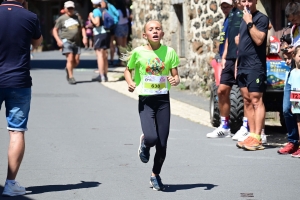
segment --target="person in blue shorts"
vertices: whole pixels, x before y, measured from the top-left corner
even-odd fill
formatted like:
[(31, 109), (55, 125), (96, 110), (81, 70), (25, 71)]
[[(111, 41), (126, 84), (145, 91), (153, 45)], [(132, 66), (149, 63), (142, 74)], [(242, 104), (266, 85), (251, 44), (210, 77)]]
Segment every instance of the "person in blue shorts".
[(27, 125), (29, 114), (31, 98), (31, 92), (32, 80), (30, 74), (30, 46), (37, 47), (42, 43), (43, 38), (41, 34), (40, 25), (37, 15), (29, 11), (27, 2), (23, 0), (12, 0), (3, 2), (0, 6), (0, 25), (1, 23), (0, 35), (0, 110), (3, 102), (5, 103), (6, 112), (7, 128), (10, 136), (10, 140), (8, 150), (8, 164), (7, 177), (2, 195), (5, 196), (16, 196), (26, 194), (26, 189), (23, 187), (15, 180), (21, 164), (25, 150), (25, 131), (27, 131)]

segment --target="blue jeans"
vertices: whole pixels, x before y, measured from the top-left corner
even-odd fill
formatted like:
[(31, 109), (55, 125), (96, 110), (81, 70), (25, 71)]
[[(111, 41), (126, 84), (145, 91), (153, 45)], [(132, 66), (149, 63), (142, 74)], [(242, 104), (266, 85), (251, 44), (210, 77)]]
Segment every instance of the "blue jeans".
[(285, 119), (286, 126), (288, 133), (288, 142), (290, 142), (294, 144), (298, 144), (299, 136), (298, 130), (297, 121), (296, 115), (293, 115), (291, 111), (291, 103), (290, 101), (291, 85), (287, 83), (289, 78), (287, 78), (284, 90), (283, 103), (283, 115)]
[(31, 88), (0, 88), (0, 108), (1, 110), (1, 105), (3, 101), (5, 102), (6, 112), (6, 118), (8, 125), (7, 124), (7, 129), (11, 131), (18, 131), (22, 132), (27, 130), (27, 125), (31, 99)]

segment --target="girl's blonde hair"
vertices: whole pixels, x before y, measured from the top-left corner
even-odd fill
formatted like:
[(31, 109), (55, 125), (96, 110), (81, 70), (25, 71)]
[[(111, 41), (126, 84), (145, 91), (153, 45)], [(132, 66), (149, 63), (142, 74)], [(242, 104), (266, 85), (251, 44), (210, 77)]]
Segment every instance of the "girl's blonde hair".
[[(126, 51), (126, 53), (121, 53), (120, 61), (121, 60), (125, 62), (128, 62), (132, 54), (132, 51)], [(143, 28), (143, 32), (145, 33), (146, 32), (146, 28), (147, 24), (154, 21), (159, 23), (160, 24), (162, 29), (164, 28), (162, 28), (162, 24), (159, 20), (153, 19), (149, 19), (145, 24)]]

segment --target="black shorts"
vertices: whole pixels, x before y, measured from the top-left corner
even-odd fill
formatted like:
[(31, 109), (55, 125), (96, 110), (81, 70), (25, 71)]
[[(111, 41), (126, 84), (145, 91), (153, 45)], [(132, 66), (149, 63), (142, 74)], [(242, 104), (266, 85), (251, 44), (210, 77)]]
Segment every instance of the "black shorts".
[(110, 35), (113, 36), (115, 35), (115, 31), (117, 26), (117, 24), (115, 24), (111, 26), (110, 31)]
[(237, 82), (239, 87), (242, 88), (246, 87), (248, 88), (248, 92), (258, 92), (262, 93), (265, 92), (266, 88), (266, 74), (265, 70), (253, 69), (249, 70), (243, 69), (239, 69), (238, 71), (237, 78)]
[(104, 34), (99, 34), (94, 36), (94, 48), (95, 50), (100, 49), (109, 49), (110, 47), (110, 33), (102, 33)]
[(227, 85), (231, 87), (235, 84), (236, 84), (235, 75), (235, 65), (236, 59), (226, 59), (225, 68), (223, 69), (222, 70), (220, 84), (222, 84)]

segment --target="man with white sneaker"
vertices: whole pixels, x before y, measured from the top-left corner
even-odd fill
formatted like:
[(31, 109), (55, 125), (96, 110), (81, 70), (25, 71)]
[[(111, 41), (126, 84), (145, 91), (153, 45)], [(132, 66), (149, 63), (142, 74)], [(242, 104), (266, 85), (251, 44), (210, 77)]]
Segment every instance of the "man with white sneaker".
[(25, 150), (25, 140), (24, 135), (27, 128), (27, 124), (30, 107), (32, 80), (30, 74), (30, 46), (37, 47), (42, 43), (43, 38), (41, 34), (40, 25), (37, 15), (27, 10), (28, 6), (26, 0), (7, 0), (0, 5), (0, 25), (1, 23), (0, 35), (0, 110), (3, 102), (5, 102), (7, 124), (7, 128), (10, 136), (10, 141), (8, 149), (8, 164), (7, 177), (2, 195), (5, 196), (16, 196), (26, 194), (26, 190), (17, 182), (15, 180), (22, 161)]
[[(228, 37), (226, 38), (224, 50), (222, 57), (222, 70), (220, 82), (218, 89), (219, 107), (221, 119), (221, 125), (216, 129), (212, 132), (205, 135), (209, 138), (218, 138), (231, 137), (231, 133), (229, 125), (230, 107), (230, 92), (233, 85), (236, 84), (235, 75), (235, 66), (237, 55), (237, 46), (235, 42), (235, 36), (237, 36), (239, 32), (239, 27), (242, 20), (243, 15), (242, 8), (240, 5), (239, 0), (220, 0), (221, 9), (225, 5), (234, 5), (228, 17), (228, 34), (227, 32)], [(249, 132), (242, 128), (241, 127), (240, 134)]]

